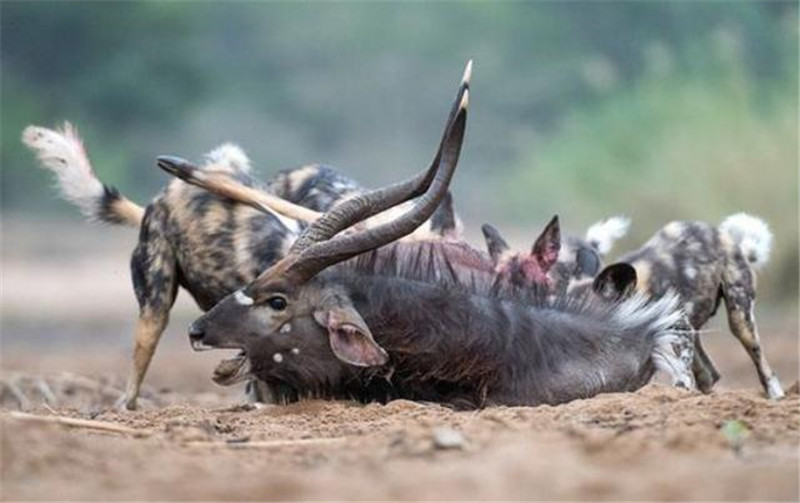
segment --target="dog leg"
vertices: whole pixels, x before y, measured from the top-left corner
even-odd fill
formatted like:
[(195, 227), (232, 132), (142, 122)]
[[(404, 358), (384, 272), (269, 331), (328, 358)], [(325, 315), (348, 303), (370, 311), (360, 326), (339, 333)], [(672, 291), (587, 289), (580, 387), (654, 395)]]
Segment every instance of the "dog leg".
[(755, 281), (751, 271), (742, 260), (738, 267), (726, 269), (726, 275), (723, 285), (723, 295), (727, 310), (729, 326), (733, 334), (741, 343), (755, 365), (761, 384), (769, 398), (776, 399), (783, 397), (784, 393), (777, 376), (772, 370), (763, 352), (754, 317), (755, 293)]
[(172, 248), (164, 237), (163, 219), (148, 212), (143, 222), (139, 242), (130, 261), (134, 288), (140, 308), (140, 317), (136, 328), (133, 361), (126, 388), (125, 394), (117, 404), (119, 408), (130, 410), (136, 409), (140, 388), (160, 338), (168, 322), (170, 310), (177, 295), (177, 264)]
[(118, 403), (118, 408), (130, 410), (136, 410), (141, 385), (150, 363), (161, 335), (168, 321), (168, 317), (165, 312), (163, 316), (141, 316), (136, 327), (133, 357), (133, 364), (128, 377), (125, 393)]
[(698, 388), (702, 393), (709, 393), (713, 387), (720, 379), (720, 375), (713, 362), (708, 355), (701, 343), (699, 335), (695, 341), (695, 351), (692, 364), (692, 368)]

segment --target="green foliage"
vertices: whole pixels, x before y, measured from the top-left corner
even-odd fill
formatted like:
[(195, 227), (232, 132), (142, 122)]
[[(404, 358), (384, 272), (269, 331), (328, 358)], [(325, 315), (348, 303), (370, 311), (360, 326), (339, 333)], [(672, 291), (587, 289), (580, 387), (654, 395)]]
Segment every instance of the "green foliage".
[[(771, 225), (778, 241), (768, 276), (787, 277), (798, 260), (797, 247), (798, 235), (797, 82), (794, 77), (771, 81), (766, 87), (744, 69), (741, 55), (735, 52), (735, 38), (727, 32), (714, 33), (709, 47), (716, 48), (716, 57), (701, 56), (708, 64), (704, 70), (682, 71), (665, 69), (646, 71), (634, 85), (567, 112), (560, 128), (522, 156), (516, 170), (508, 175), (503, 192), (514, 198), (515, 208), (531, 197), (527, 187), (537, 187), (536, 204), (544, 210), (549, 207), (567, 216), (567, 226), (577, 231), (600, 216), (622, 213), (632, 215), (634, 227), (627, 246), (642, 242), (669, 220), (692, 219), (719, 222), (727, 215), (743, 210), (765, 218)], [(780, 293), (796, 295), (796, 284)]]
[[(52, 126), (66, 119), (79, 125), (98, 175), (138, 201), (147, 201), (166, 180), (153, 164), (154, 155), (171, 152), (194, 159), (223, 141), (238, 141), (267, 175), (279, 168), (310, 162), (329, 162), (370, 185), (397, 180), (424, 166), (433, 150), (452, 90), (464, 61), (474, 57), (476, 65), (467, 144), (455, 184), (456, 201), (470, 229), (486, 221), (531, 235), (554, 213), (561, 213), (566, 228), (577, 232), (599, 216), (621, 212), (634, 216), (633, 245), (668, 220), (687, 217), (714, 221), (741, 209), (764, 216), (776, 229), (778, 253), (767, 274), (797, 277), (797, 6), (790, 2), (670, 2), (357, 3), (8, 1), (0, 3), (2, 68), (1, 203), (4, 212), (77, 214), (55, 198), (47, 175), (37, 168), (18, 138), (28, 123)], [(775, 288), (776, 295), (796, 295), (796, 281), (785, 290)]]
[(750, 433), (750, 430), (745, 423), (739, 420), (726, 420), (720, 428), (720, 430), (728, 443), (736, 452), (740, 452), (744, 442)]

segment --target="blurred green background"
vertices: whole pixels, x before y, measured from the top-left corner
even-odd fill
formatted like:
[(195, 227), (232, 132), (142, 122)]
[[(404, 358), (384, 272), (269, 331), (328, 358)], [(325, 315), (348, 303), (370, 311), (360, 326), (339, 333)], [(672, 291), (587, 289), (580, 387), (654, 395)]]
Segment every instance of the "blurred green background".
[(5, 220), (16, 218), (79, 221), (79, 213), (56, 198), (49, 175), (38, 169), (18, 138), (29, 123), (52, 126), (69, 119), (80, 128), (99, 176), (143, 204), (167, 181), (152, 162), (156, 154), (172, 153), (195, 159), (223, 141), (234, 140), (246, 149), (265, 178), (279, 169), (311, 162), (331, 163), (370, 187), (403, 178), (424, 167), (432, 156), (451, 96), (467, 58), (475, 59), (469, 131), (455, 186), (456, 202), (472, 238), (485, 220), (506, 229), (517, 245), (527, 245), (553, 213), (561, 214), (564, 229), (579, 233), (598, 218), (622, 212), (633, 217), (632, 233), (616, 251), (634, 248), (670, 219), (694, 219), (718, 222), (728, 214), (744, 210), (766, 218), (776, 233), (775, 253), (763, 279), (762, 298), (796, 304), (798, 269), (798, 2), (690, 2), (378, 3), (8, 2), (0, 4), (2, 24), (2, 210)]

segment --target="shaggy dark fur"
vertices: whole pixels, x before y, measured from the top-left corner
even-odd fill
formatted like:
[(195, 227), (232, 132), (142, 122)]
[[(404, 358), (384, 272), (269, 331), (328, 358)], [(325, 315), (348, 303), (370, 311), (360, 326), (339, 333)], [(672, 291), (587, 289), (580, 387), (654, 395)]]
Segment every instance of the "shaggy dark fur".
[[(244, 349), (249, 359), (252, 374), (276, 389), (285, 390), (284, 401), (306, 396), (359, 399), (365, 401), (401, 398), (442, 402), (462, 409), (494, 404), (516, 405), (563, 402), (604, 392), (634, 390), (648, 381), (661, 357), (680, 364), (678, 355), (664, 355), (664, 351), (674, 351), (673, 344), (687, 346), (693, 342), (691, 334), (679, 335), (668, 330), (677, 317), (668, 301), (647, 308), (638, 297), (615, 303), (597, 301), (595, 296), (550, 298), (533, 293), (520, 300), (516, 291), (497, 289), (494, 272), (485, 268), (463, 269), (476, 252), (451, 243), (395, 243), (329, 269), (307, 284), (287, 295), (289, 308), (276, 314), (267, 304), (244, 305), (234, 296), (228, 297), (192, 325), (193, 344)], [(364, 368), (341, 362), (328, 345), (328, 331), (310, 314), (324, 311), (333, 296), (337, 306), (352, 306), (372, 332), (375, 342), (389, 354), (388, 363)], [(238, 295), (260, 300), (271, 296), (253, 284)], [(691, 387), (691, 379), (682, 383)]]

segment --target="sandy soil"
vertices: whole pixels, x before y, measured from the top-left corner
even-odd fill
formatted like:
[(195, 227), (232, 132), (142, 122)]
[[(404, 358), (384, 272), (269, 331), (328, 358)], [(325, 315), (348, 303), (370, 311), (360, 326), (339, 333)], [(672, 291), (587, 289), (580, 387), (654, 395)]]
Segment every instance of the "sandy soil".
[[(787, 398), (777, 402), (764, 399), (756, 388), (717, 391), (706, 396), (653, 383), (634, 394), (608, 394), (555, 407), (491, 408), (475, 412), (456, 412), (436, 405), (397, 401), (384, 405), (315, 401), (256, 409), (243, 404), (240, 389), (221, 389), (207, 383), (212, 361), (178, 365), (186, 358), (177, 348), (168, 348), (149, 379), (143, 411), (118, 413), (111, 407), (122, 386), (122, 372), (109, 372), (91, 359), (60, 355), (38, 360), (51, 368), (71, 363), (85, 373), (4, 371), (0, 396), (2, 411), (2, 500), (155, 500), (372, 499), (478, 499), (797, 500), (800, 402), (796, 383)], [(13, 416), (23, 406), (29, 413), (91, 419), (134, 428), (139, 434), (106, 432), (37, 422)], [(23, 367), (32, 368), (33, 355), (14, 360)], [(158, 382), (173, 385), (153, 387)]]
[[(15, 249), (3, 255), (2, 374), (0, 378), (0, 500), (189, 500), (340, 499), (798, 500), (798, 447), (800, 443), (800, 397), (798, 393), (798, 335), (796, 313), (772, 318), (760, 304), (758, 316), (766, 354), (791, 393), (778, 403), (762, 398), (751, 362), (719, 319), (703, 336), (708, 350), (724, 376), (715, 392), (706, 396), (652, 384), (636, 393), (604, 395), (555, 407), (493, 408), (475, 412), (456, 412), (434, 405), (397, 401), (385, 405), (314, 401), (255, 409), (244, 405), (242, 387), (219, 388), (210, 381), (211, 370), (224, 355), (216, 352), (192, 353), (184, 329), (197, 312), (183, 297), (147, 376), (141, 411), (122, 413), (113, 410), (127, 371), (135, 309), (127, 275), (128, 235), (106, 234), (125, 242), (92, 241), (86, 232), (93, 255), (82, 250), (42, 251), (47, 239), (14, 239)], [(21, 409), (39, 416), (83, 418), (133, 428), (136, 432), (113, 433), (34, 421), (13, 416)]]

